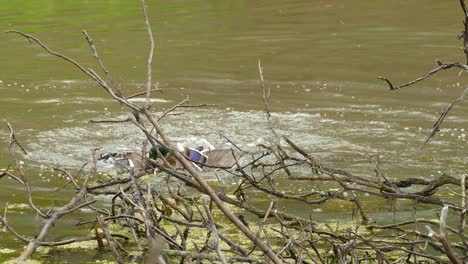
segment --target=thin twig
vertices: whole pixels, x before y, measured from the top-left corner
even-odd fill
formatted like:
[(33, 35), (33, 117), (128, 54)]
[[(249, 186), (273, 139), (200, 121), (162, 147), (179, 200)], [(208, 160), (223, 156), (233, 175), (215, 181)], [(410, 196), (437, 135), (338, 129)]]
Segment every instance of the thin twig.
[(459, 97), (455, 100), (450, 103), (447, 108), (443, 111), (441, 115), (433, 126), (433, 130), (420, 147), (421, 150), (435, 135), (440, 129), (440, 127), (450, 111), (451, 111), (454, 106), (459, 103), (463, 100), (465, 95), (468, 91), (468, 88), (465, 88), (465, 89)]
[(269, 100), (271, 92), (270, 87), (266, 87), (264, 81), (263, 72), (263, 68), (262, 68), (260, 59), (259, 58), (258, 63), (259, 77), (262, 90), (262, 95), (264, 104), (264, 108), (267, 119), (267, 123), (269, 128), (272, 132), (275, 137), (277, 138), (278, 136), (276, 132), (273, 128), (271, 122), (271, 115), (269, 109)]
[(10, 123), (8, 122), (7, 121), (7, 125), (10, 132), (9, 148), (10, 154), (12, 150), (12, 145), (15, 144), (18, 146), (25, 155), (28, 155), (28, 153), (24, 148), (19, 142), (17, 139), (13, 129)]
[(109, 246), (115, 258), (119, 264), (124, 263), (114, 244), (114, 241), (107, 227), (107, 225), (106, 223), (101, 216), (98, 216), (97, 219), (99, 224), (102, 229), (107, 241), (107, 243)]
[[(127, 96), (126, 99), (131, 99), (142, 95), (146, 95), (147, 93), (147, 91), (143, 91), (145, 92), (140, 92)], [(153, 89), (151, 89), (150, 92), (154, 92), (158, 91), (161, 92), (164, 90), (157, 88)]]
[(460, 4), (463, 12), (464, 18), (463, 25), (464, 23), (464, 29), (460, 36), (463, 40), (463, 48), (467, 62), (468, 65), (468, 12), (465, 4), (465, 0), (460, 0)]
[(218, 231), (216, 227), (214, 219), (211, 213), (204, 200), (202, 200), (202, 204), (206, 213), (208, 218), (208, 222), (209, 228), (213, 234), (214, 238), (214, 243), (216, 251), (217, 254), (220, 260), (223, 264), (227, 264), (226, 260), (222, 252), (221, 251), (219, 243), (219, 238)]
[[(101, 68), (104, 72), (108, 78), (111, 83), (115, 85), (115, 84), (109, 72), (102, 61), (95, 46), (93, 41), (89, 35), (86, 30), (84, 30), (82, 31), (85, 36), (86, 39), (89, 44), (92, 51), (93, 55), (98, 62)], [(119, 92), (118, 92), (119, 94), (121, 93)]]
[(438, 67), (431, 70), (422, 76), (415, 79), (406, 83), (398, 85), (397, 86), (393, 85), (391, 81), (384, 77), (380, 76), (377, 78), (386, 82), (389, 86), (390, 90), (399, 90), (403, 88), (414, 84), (421, 81), (425, 80), (431, 76), (443, 70), (446, 70), (452, 68), (459, 68), (466, 71), (468, 70), (468, 65), (459, 63), (444, 63), (437, 61), (437, 62), (439, 66)]
[(107, 120), (103, 119), (105, 120), (95, 120), (93, 119), (89, 120), (89, 123), (121, 123), (130, 122), (131, 120), (131, 119), (129, 116), (128, 118), (122, 119)]
[(41, 41), (37, 38), (31, 35), (15, 30), (9, 30), (5, 33), (13, 33), (18, 34), (22, 36), (31, 41), (32, 40), (40, 46), (50, 54), (57, 57), (62, 59), (72, 64), (86, 75), (91, 78), (109, 93), (114, 99), (130, 108), (135, 111), (140, 111), (141, 108), (137, 105), (130, 102), (121, 96), (112, 88), (95, 72), (90, 68), (87, 69), (80, 64), (74, 60), (60, 53), (56, 52), (52, 50)]
[(80, 190), (68, 203), (61, 207), (54, 210), (46, 221), (40, 232), (34, 239), (30, 240), (26, 248), (22, 253), (18, 259), (19, 262), (24, 262), (33, 254), (37, 247), (41, 245), (49, 231), (55, 224), (58, 219), (63, 216), (65, 212), (70, 212), (70, 209), (74, 208), (77, 203), (86, 195), (88, 182), (92, 174), (88, 174), (84, 181)]
[(146, 109), (149, 109), (150, 105), (150, 101), (152, 82), (152, 63), (155, 46), (154, 39), (149, 20), (146, 8), (146, 5), (145, 0), (141, 0), (144, 17), (147, 30), (150, 42), (150, 49), (147, 64), (147, 81), (146, 102)]

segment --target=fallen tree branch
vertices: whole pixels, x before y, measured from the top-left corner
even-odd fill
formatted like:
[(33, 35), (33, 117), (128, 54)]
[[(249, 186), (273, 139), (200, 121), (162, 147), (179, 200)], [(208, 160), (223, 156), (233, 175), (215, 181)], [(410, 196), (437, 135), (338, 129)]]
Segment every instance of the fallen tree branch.
[(405, 87), (410, 86), (421, 81), (425, 80), (431, 76), (443, 70), (445, 70), (453, 68), (459, 68), (466, 71), (468, 70), (468, 65), (459, 63), (458, 62), (452, 63), (443, 63), (439, 61), (437, 61), (438, 65), (439, 66), (431, 70), (427, 73), (418, 78), (415, 79), (406, 83), (394, 86), (391, 81), (384, 77), (380, 76), (377, 78), (386, 82), (391, 90), (399, 90)]
[(429, 232), (429, 236), (435, 236), (435, 238), (439, 240), (443, 246), (445, 254), (446, 254), (451, 261), (452, 263), (459, 264), (463, 264), (460, 258), (457, 257), (453, 251), (449, 241), (447, 240), (446, 225), (447, 216), (448, 210), (448, 206), (444, 206), (441, 211), (440, 218), (440, 223), (439, 232), (437, 233), (432, 230), (429, 226), (426, 226), (426, 228)]

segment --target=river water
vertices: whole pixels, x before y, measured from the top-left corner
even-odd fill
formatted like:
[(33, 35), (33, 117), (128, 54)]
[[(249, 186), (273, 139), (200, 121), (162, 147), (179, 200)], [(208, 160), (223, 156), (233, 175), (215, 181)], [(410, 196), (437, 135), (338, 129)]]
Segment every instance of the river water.
[[(249, 150), (268, 140), (257, 67), (258, 59), (263, 63), (266, 85), (271, 87), (270, 109), (274, 128), (329, 164), (367, 174), (373, 173), (362, 155), (364, 151), (381, 154), (385, 172), (392, 178), (417, 177), (432, 178), (444, 173), (459, 175), (467, 171), (468, 102), (462, 103), (455, 108), (445, 122), (441, 133), (420, 152), (419, 147), (430, 132), (441, 111), (465, 89), (466, 73), (459, 74), (457, 70), (441, 73), (417, 85), (393, 92), (376, 76), (386, 76), (397, 83), (409, 81), (435, 67), (435, 59), (446, 61), (465, 61), (456, 36), (461, 31), (463, 18), (456, 1), (417, 0), (375, 1), (313, 1), (309, 0), (279, 1), (150, 1), (148, 10), (157, 44), (152, 75), (164, 92), (154, 95), (155, 109), (160, 112), (189, 96), (192, 104), (214, 104), (218, 106), (185, 110), (179, 115), (167, 118), (163, 123), (172, 138), (187, 143), (208, 142), (216, 147), (225, 146), (219, 132)], [(23, 38), (12, 34), (0, 34), (0, 69), (0, 168), (9, 165), (7, 120), (12, 124), (20, 141), (30, 154), (20, 158), (31, 168), (28, 175), (41, 204), (60, 203), (63, 196), (53, 192), (57, 179), (46, 169), (39, 169), (41, 164), (77, 168), (90, 159), (92, 147), (102, 147), (104, 151), (139, 147), (144, 136), (129, 125), (91, 124), (90, 119), (125, 118), (129, 113), (71, 65), (52, 57)], [(0, 4), (0, 30), (16, 29), (37, 36), (52, 49), (74, 58), (85, 65), (99, 70), (81, 31), (85, 29), (89, 32), (114, 80), (127, 95), (144, 90), (149, 43), (139, 1), (23, 1), (13, 0)], [(0, 209), (7, 202), (21, 204), (26, 200), (18, 194), (19, 186), (3, 178), (0, 196)], [(18, 228), (26, 233), (34, 230), (31, 211), (22, 215), (12, 209), (12, 216)], [(323, 219), (340, 219), (342, 211), (324, 212)], [(0, 243), (12, 246), (19, 243), (7, 236), (0, 238)], [(75, 223), (77, 219), (67, 219), (63, 225)]]

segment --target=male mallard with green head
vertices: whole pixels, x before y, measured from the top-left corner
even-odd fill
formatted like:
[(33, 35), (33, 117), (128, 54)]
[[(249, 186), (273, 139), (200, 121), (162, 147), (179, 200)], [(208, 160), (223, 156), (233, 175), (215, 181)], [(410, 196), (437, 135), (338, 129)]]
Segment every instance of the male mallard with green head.
[[(172, 151), (167, 147), (161, 144), (157, 144), (156, 146), (151, 147), (147, 155), (147, 156), (137, 152), (130, 152), (122, 154), (117, 153), (101, 154), (99, 159), (109, 161), (110, 163), (117, 164), (122, 169), (138, 171), (146, 171), (154, 168), (147, 159), (155, 161), (160, 160), (163, 158), (172, 166), (176, 168), (181, 168), (181, 165), (172, 154)], [(242, 155), (242, 153), (238, 151), (233, 151), (229, 149), (221, 150), (204, 150), (202, 146), (197, 149), (190, 148), (178, 142), (177, 146), (177, 150), (187, 158), (200, 171), (202, 171), (204, 164), (208, 164), (210, 168), (218, 167), (225, 168), (231, 167), (239, 160)]]
[(150, 164), (147, 159), (157, 160), (161, 155), (167, 159), (171, 165), (174, 164), (175, 166), (175, 162), (171, 163), (170, 154), (170, 149), (158, 143), (155, 147), (151, 147), (147, 155), (142, 155), (142, 153), (137, 152), (115, 153), (100, 154), (99, 160), (103, 160), (108, 163), (112, 164), (118, 169), (119, 173), (125, 172), (121, 169), (127, 170), (142, 171), (146, 171), (153, 168)]

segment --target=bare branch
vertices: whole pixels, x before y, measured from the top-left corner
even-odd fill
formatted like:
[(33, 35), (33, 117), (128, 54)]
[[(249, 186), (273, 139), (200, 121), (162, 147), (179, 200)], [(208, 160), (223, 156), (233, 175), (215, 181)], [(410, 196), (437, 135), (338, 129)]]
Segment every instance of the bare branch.
[[(98, 53), (93, 41), (89, 35), (86, 30), (83, 30), (83, 34), (84, 34), (86, 39), (89, 44), (92, 51), (93, 55), (98, 62), (101, 68), (104, 72), (108, 78), (111, 83), (114, 84), (114, 81), (113, 81), (109, 72), (104, 65)], [(116, 88), (117, 93), (120, 94), (120, 90), (119, 92)]]
[(189, 97), (187, 97), (187, 98), (180, 102), (176, 104), (170, 108), (166, 110), (158, 117), (158, 122), (170, 113), (183, 105), (189, 103)]
[(448, 257), (451, 261), (453, 263), (458, 264), (462, 264), (462, 260), (457, 257), (453, 251), (451, 244), (447, 239), (446, 226), (448, 207), (446, 204), (441, 210), (440, 219), (439, 233), (434, 232), (429, 226), (426, 226), (426, 228), (429, 232), (429, 235), (433, 235), (434, 236), (440, 241), (443, 246), (444, 250), (444, 252)]
[(119, 264), (124, 263), (114, 244), (114, 241), (107, 227), (107, 225), (105, 221), (104, 221), (102, 217), (98, 216), (97, 218), (98, 222), (102, 229), (107, 241), (107, 243), (109, 246), (115, 258)]
[(266, 87), (264, 82), (263, 71), (260, 60), (258, 60), (258, 66), (260, 83), (262, 90), (262, 94), (264, 105), (264, 110), (266, 114), (268, 127), (269, 127), (275, 137), (279, 137), (278, 136), (276, 132), (273, 128), (271, 124), (271, 115), (269, 109), (269, 100), (271, 92), (270, 87)]
[(21, 169), (19, 170), (22, 176), (22, 180), (25, 186), (28, 196), (28, 200), (29, 204), (41, 217), (45, 218), (49, 218), (49, 215), (45, 213), (44, 213), (35, 205), (33, 201), (31, 188), (26, 177), (23, 174), (21, 170)]
[(209, 228), (211, 232), (212, 232), (214, 237), (214, 241), (216, 252), (220, 260), (223, 264), (227, 264), (226, 260), (222, 252), (221, 251), (219, 244), (219, 236), (218, 231), (216, 227), (214, 219), (210, 211), (205, 202), (206, 201), (202, 201), (202, 204), (204, 208), (206, 215), (207, 213)]
[(444, 110), (439, 118), (433, 126), (433, 130), (420, 147), (421, 150), (436, 134), (440, 129), (440, 127), (447, 116), (448, 114), (456, 104), (460, 103), (464, 98), (464, 97), (468, 90), (468, 88), (465, 88), (465, 89), (460, 96), (455, 100), (451, 102), (445, 110)]
[(468, 70), (468, 65), (459, 63), (444, 63), (437, 61), (439, 65), (438, 67), (433, 69), (427, 73), (418, 78), (403, 84), (397, 86), (393, 85), (391, 81), (384, 77), (380, 76), (378, 78), (386, 82), (389, 86), (390, 90), (400, 90), (400, 89), (414, 84), (424, 80), (437, 73), (440, 71), (445, 70), (452, 68), (459, 68), (466, 71)]
[(11, 233), (18, 239), (22, 241), (27, 243), (31, 241), (18, 233), (10, 226), (8, 224), (5, 218), (1, 217), (0, 218), (0, 223)]
[(150, 101), (152, 82), (152, 63), (155, 46), (153, 34), (151, 29), (149, 20), (146, 8), (146, 5), (145, 0), (141, 0), (146, 25), (148, 34), (150, 41), (150, 48), (147, 65), (147, 81), (146, 102), (146, 109), (149, 109), (150, 105)]
[[(146, 91), (142, 92), (140, 92), (127, 96), (126, 99), (131, 99), (139, 96), (144, 95), (148, 92)], [(153, 89), (151, 89), (150, 92), (154, 92), (158, 91), (161, 92), (164, 90), (157, 88)]]
[(12, 149), (12, 145), (15, 144), (18, 146), (25, 155), (28, 155), (27, 151), (24, 148), (18, 141), (15, 134), (13, 129), (9, 122), (7, 122), (7, 125), (9, 129), (10, 133), (9, 147), (9, 151), (11, 154)]
[(460, 0), (460, 4), (463, 12), (464, 18), (463, 25), (464, 23), (464, 31), (460, 34), (460, 38), (463, 38), (463, 48), (467, 62), (468, 65), (468, 14), (465, 2), (465, 0)]
[(37, 247), (41, 245), (49, 231), (55, 224), (58, 219), (62, 216), (64, 212), (66, 212), (75, 207), (76, 204), (86, 195), (87, 191), (87, 185), (88, 181), (92, 174), (88, 174), (83, 182), (82, 188), (80, 190), (68, 203), (52, 212), (47, 219), (40, 232), (35, 238), (29, 241), (27, 246), (20, 256), (17, 260), (20, 262), (24, 262), (33, 254)]
[(95, 81), (111, 95), (114, 99), (130, 108), (135, 111), (140, 111), (140, 107), (132, 103), (118, 95), (101, 77), (90, 68), (86, 69), (80, 64), (74, 60), (64, 55), (54, 51), (50, 49), (38, 39), (28, 34), (15, 30), (10, 30), (5, 33), (13, 33), (18, 34), (24, 37), (29, 40), (31, 40), (35, 42), (50, 54), (54, 56), (58, 57), (72, 64), (89, 77)]

